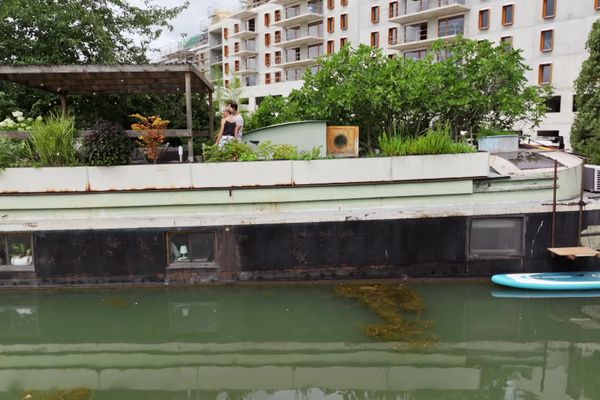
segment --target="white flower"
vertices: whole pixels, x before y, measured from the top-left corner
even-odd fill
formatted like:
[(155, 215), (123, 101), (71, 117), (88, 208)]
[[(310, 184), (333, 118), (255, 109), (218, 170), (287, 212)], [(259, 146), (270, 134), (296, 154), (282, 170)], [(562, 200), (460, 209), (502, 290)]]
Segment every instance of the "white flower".
[(16, 118), (23, 117), (24, 114), (20, 111), (14, 111), (13, 113), (12, 111), (12, 116)]
[(42, 116), (37, 116), (36, 119), (36, 121), (42, 121)]
[(18, 122), (21, 122), (25, 121), (25, 118), (22, 116), (18, 116), (17, 119)]

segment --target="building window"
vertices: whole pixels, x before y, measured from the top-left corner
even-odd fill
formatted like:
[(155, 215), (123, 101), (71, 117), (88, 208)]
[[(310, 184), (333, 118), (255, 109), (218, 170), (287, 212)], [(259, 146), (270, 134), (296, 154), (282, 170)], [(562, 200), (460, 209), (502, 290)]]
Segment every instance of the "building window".
[(594, 3), (594, 7), (597, 11), (598, 10), (600, 9), (600, 0), (595, 0)]
[(329, 10), (333, 10), (335, 6), (335, 0), (327, 0), (327, 7)]
[(340, 17), (340, 29), (343, 30), (347, 30), (348, 28), (348, 14), (342, 14)]
[(319, 65), (313, 65), (315, 66), (311, 66), (310, 69), (311, 73), (314, 74), (318, 73), (321, 69), (321, 66)]
[(512, 25), (514, 21), (514, 5), (504, 5), (502, 9), (502, 25), (506, 26), (508, 25)]
[(254, 75), (249, 76), (245, 77), (245, 86), (249, 87), (252, 86), (256, 86), (257, 84), (257, 77)]
[(270, 25), (270, 15), (271, 14), (268, 13), (264, 14), (264, 23), (265, 27), (269, 27)]
[(333, 33), (334, 31), (334, 17), (328, 17), (327, 22), (327, 32), (329, 33)]
[(320, 21), (319, 22), (308, 24), (308, 35), (311, 36), (322, 38), (323, 36), (323, 23), (324, 22)]
[(230, 70), (230, 65), (229, 63), (225, 63), (224, 66), (224, 72), (225, 74), (229, 74)]
[(228, 80), (224, 80), (224, 86), (225, 88), (229, 88), (230, 86), (230, 81)]
[(235, 42), (234, 45), (234, 53), (238, 53), (240, 50), (240, 44), (239, 42)]
[(315, 59), (319, 57), (323, 54), (323, 45), (321, 44), (316, 44), (318, 45), (314, 45), (308, 46), (308, 57), (311, 59)]
[(271, 82), (271, 75), (270, 73), (266, 73), (265, 76), (265, 84), (270, 84)]
[(374, 23), (378, 23), (379, 21), (380, 14), (380, 10), (379, 6), (374, 6), (372, 7), (371, 8), (371, 22)]
[(290, 62), (297, 61), (301, 60), (301, 56), (300, 47), (296, 48), (287, 49), (286, 52), (286, 62)]
[(239, 33), (240, 29), (240, 24), (234, 24), (234, 34)]
[[(348, 0), (341, 0), (340, 2), (341, 6), (345, 6), (344, 7), (348, 5)], [(600, 1), (600, 0), (597, 0), (599, 1)]]
[(327, 40), (327, 54), (333, 54), (335, 51), (334, 46), (334, 42), (333, 40), (329, 40), (328, 42)]
[(465, 33), (464, 32), (464, 15), (459, 16), (447, 18), (438, 20), (438, 37), (443, 37), (461, 34)]
[(398, 42), (398, 28), (396, 27), (392, 28), (389, 28), (388, 33), (388, 44), (391, 45), (396, 45)]
[(475, 218), (471, 220), (469, 238), (469, 256), (474, 257), (516, 256), (523, 256), (524, 228), (524, 219), (520, 217), (505, 217), (503, 218)]
[(427, 50), (425, 49), (419, 49), (421, 50), (416, 50), (408, 51), (404, 53), (404, 57), (408, 59), (420, 60), (425, 58), (427, 54)]
[(279, 71), (277, 72), (275, 72), (274, 77), (276, 78), (274, 79), (276, 83), (281, 82), (281, 72)]
[(341, 38), (340, 39), (340, 48), (342, 48), (348, 44), (348, 39), (347, 37), (343, 37)]
[(552, 96), (548, 98), (547, 98), (545, 102), (545, 104), (547, 108), (547, 112), (550, 113), (560, 113), (561, 111), (561, 96)]
[(296, 5), (290, 6), (285, 8), (286, 19), (288, 19), (296, 17), (300, 15), (300, 5), (298, 4)]
[(169, 266), (186, 266), (192, 264), (196, 266), (215, 267), (214, 261), (215, 245), (215, 236), (214, 232), (168, 232), (169, 248)]
[(370, 39), (370, 43), (372, 45), (370, 46), (375, 48), (379, 47), (379, 32), (371, 32)]
[(31, 234), (12, 233), (4, 235), (0, 234), (0, 268), (33, 268), (33, 243)]
[(480, 10), (479, 13), (478, 26), (480, 30), (487, 30), (489, 27), (490, 16), (490, 12), (489, 8), (484, 10)]
[(556, 8), (556, 0), (543, 0), (543, 10), (542, 17), (546, 19), (548, 18), (552, 18), (555, 16)]
[(302, 69), (298, 68), (294, 68), (290, 69), (286, 69), (286, 80), (289, 81), (296, 81), (302, 79), (303, 71)]
[(511, 36), (505, 36), (500, 38), (500, 42), (505, 48), (512, 49), (513, 47), (513, 37)]
[(228, 57), (229, 55), (229, 46), (227, 45), (226, 44), (223, 48), (224, 57)]
[(274, 34), (274, 42), (277, 44), (281, 42), (281, 31), (276, 31)]
[(398, 16), (398, 10), (399, 10), (397, 1), (393, 1), (389, 3), (388, 14), (388, 18), (394, 18)]
[(281, 21), (281, 10), (275, 10), (274, 13), (274, 21), (277, 22)]
[(553, 50), (553, 30), (546, 30), (541, 32), (540, 41), (540, 51), (544, 52), (548, 52)]
[(404, 40), (406, 43), (419, 41), (422, 40), (426, 40), (428, 36), (428, 23), (426, 22), (410, 25), (404, 25)]
[(264, 42), (266, 47), (269, 47), (271, 44), (271, 37), (270, 33), (266, 33), (264, 37)]
[(228, 28), (223, 28), (223, 37), (226, 41), (227, 40), (229, 36), (229, 32)]
[(237, 72), (240, 70), (240, 62), (239, 60), (235, 60), (234, 65), (234, 71)]
[(550, 84), (552, 80), (552, 66), (551, 62), (546, 64), (540, 64), (539, 66), (538, 77), (538, 83), (541, 85)]
[(275, 53), (274, 60), (275, 64), (281, 64), (281, 51), (276, 51)]
[(266, 67), (269, 67), (271, 64), (271, 55), (270, 53), (266, 53), (264, 56), (264, 62)]

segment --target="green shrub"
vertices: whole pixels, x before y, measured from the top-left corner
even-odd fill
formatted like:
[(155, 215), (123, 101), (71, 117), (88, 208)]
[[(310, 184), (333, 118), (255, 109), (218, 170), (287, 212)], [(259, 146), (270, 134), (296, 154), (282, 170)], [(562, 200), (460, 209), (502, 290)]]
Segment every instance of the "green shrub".
[(315, 147), (309, 151), (299, 151), (296, 146), (287, 144), (273, 144), (269, 141), (262, 143), (256, 147), (249, 144), (237, 141), (231, 141), (220, 147), (217, 145), (204, 146), (204, 162), (244, 161), (273, 160), (310, 160), (320, 158), (320, 147)]
[(477, 134), (478, 138), (494, 136), (512, 135), (516, 134), (514, 132), (506, 131), (498, 129), (488, 128), (481, 128)]
[(402, 156), (407, 155), (407, 150), (406, 142), (411, 139), (405, 139), (399, 135), (389, 135), (384, 133), (378, 137), (378, 143), (382, 154), (388, 156)]
[(75, 146), (76, 132), (74, 118), (54, 115), (43, 121), (36, 121), (33, 125), (31, 130), (28, 149), (31, 157), (37, 165), (42, 167), (61, 166), (72, 166), (78, 164), (78, 154)]
[(0, 138), (0, 170), (11, 167), (21, 166), (23, 164), (26, 157), (26, 149), (24, 140), (20, 140), (5, 138)]
[(94, 126), (91, 133), (84, 138), (82, 149), (84, 161), (86, 165), (95, 166), (108, 166), (128, 164), (132, 148), (132, 144), (127, 134), (121, 126), (105, 121), (98, 121)]

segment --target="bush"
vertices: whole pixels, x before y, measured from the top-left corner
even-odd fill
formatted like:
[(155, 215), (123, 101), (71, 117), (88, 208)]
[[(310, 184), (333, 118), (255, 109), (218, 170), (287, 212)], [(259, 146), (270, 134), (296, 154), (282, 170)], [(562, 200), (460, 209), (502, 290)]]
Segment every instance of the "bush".
[(456, 143), (452, 140), (450, 127), (447, 125), (441, 125), (434, 128), (430, 128), (425, 135), (420, 136), (416, 138), (383, 134), (378, 139), (379, 144), (382, 154), (386, 156), (420, 155), (443, 154), (471, 153), (477, 151), (474, 147), (468, 144), (460, 142)]
[(94, 126), (91, 133), (84, 138), (82, 148), (84, 161), (86, 165), (95, 166), (104, 166), (123, 165), (129, 162), (132, 145), (128, 136), (121, 126), (105, 121), (98, 121)]
[(34, 161), (38, 165), (42, 167), (59, 166), (72, 166), (78, 164), (78, 156), (75, 144), (76, 136), (77, 132), (75, 128), (74, 118), (52, 115), (45, 121), (36, 121), (32, 127), (28, 144), (29, 155)]
[(261, 143), (257, 148), (249, 144), (237, 141), (232, 141), (225, 144), (222, 148), (217, 145), (207, 146), (204, 147), (204, 162), (211, 162), (238, 161), (279, 160), (310, 160), (320, 158), (320, 148), (316, 147), (308, 151), (299, 151), (296, 146), (287, 144), (273, 144), (269, 141)]
[(477, 134), (477, 137), (480, 138), (493, 136), (514, 135), (515, 133), (513, 132), (502, 130), (490, 128), (481, 128)]
[(0, 170), (7, 168), (12, 167), (20, 166), (23, 162), (26, 155), (25, 141), (6, 138), (0, 138)]

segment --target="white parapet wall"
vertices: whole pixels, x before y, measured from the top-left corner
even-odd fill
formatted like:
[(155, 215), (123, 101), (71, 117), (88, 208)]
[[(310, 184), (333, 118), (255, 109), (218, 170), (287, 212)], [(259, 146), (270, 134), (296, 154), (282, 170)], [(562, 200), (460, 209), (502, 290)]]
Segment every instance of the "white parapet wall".
[(232, 162), (196, 164), (176, 164), (103, 167), (10, 168), (0, 172), (0, 194), (54, 193), (103, 192), (153, 190), (210, 189), (220, 188), (261, 187), (396, 182), (479, 178), (489, 176), (489, 152), (463, 154), (347, 159), (336, 159), (301, 161), (278, 161)]

